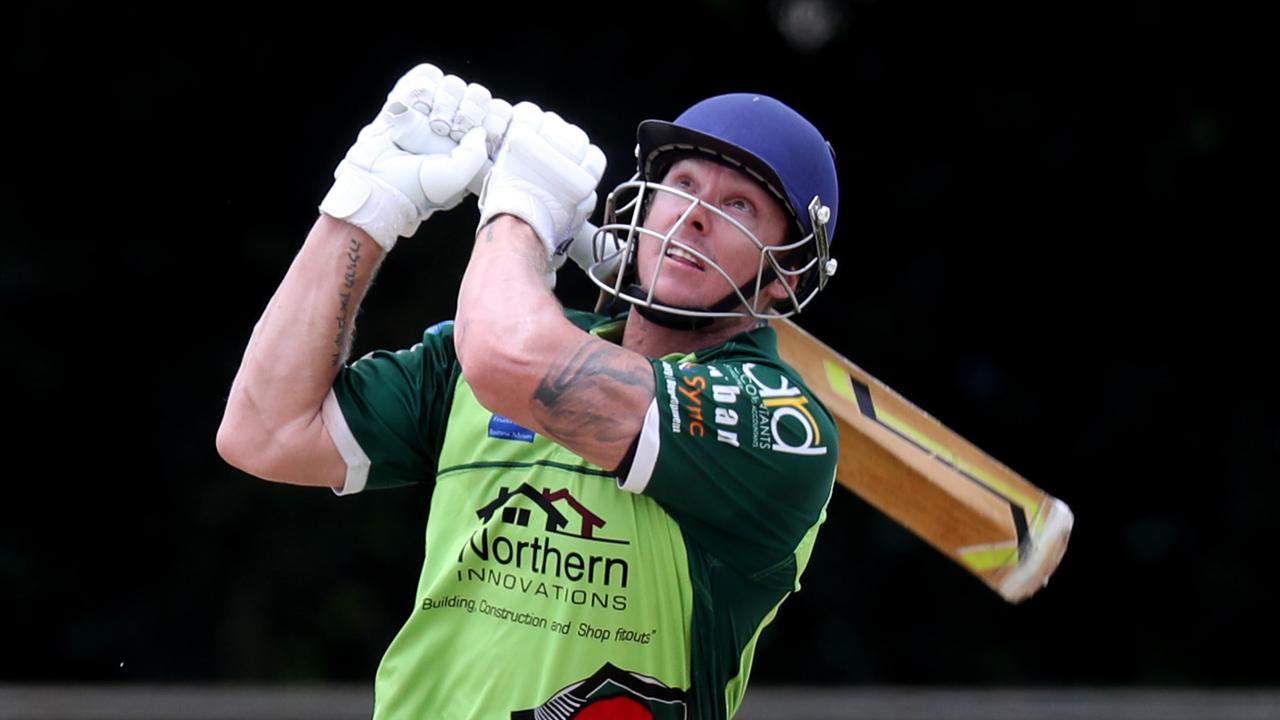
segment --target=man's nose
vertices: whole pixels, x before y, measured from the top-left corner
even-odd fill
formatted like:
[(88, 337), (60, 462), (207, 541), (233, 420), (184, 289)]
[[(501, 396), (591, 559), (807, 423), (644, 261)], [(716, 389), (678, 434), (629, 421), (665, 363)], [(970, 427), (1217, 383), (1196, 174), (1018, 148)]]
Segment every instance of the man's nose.
[(700, 200), (693, 203), (686, 220), (686, 224), (692, 227), (700, 234), (706, 234), (711, 231), (713, 214), (710, 209)]

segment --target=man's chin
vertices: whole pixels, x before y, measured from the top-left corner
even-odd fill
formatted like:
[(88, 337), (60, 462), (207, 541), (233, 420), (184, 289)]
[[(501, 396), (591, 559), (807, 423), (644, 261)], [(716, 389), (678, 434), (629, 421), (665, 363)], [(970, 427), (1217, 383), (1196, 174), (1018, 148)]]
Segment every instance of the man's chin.
[(664, 302), (656, 295), (651, 303), (645, 303), (642, 307), (647, 307), (649, 312), (659, 312), (675, 317), (704, 317), (708, 322), (696, 330), (690, 330), (690, 332), (704, 333), (740, 324), (747, 320), (751, 320), (750, 313), (745, 306), (740, 305), (729, 312), (742, 313), (738, 315), (708, 317), (703, 315), (689, 313), (704, 313), (709, 312), (707, 304), (696, 306)]

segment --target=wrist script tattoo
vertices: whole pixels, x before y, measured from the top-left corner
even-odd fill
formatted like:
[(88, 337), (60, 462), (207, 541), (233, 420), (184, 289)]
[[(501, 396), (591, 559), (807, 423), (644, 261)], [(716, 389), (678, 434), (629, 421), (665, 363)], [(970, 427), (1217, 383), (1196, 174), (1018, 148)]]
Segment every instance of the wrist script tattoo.
[(347, 251), (348, 262), (343, 278), (342, 289), (339, 294), (340, 305), (336, 321), (337, 328), (334, 339), (335, 349), (330, 361), (333, 367), (339, 367), (345, 359), (349, 351), (353, 334), (352, 301), (358, 266), (361, 256), (361, 242), (357, 238), (351, 237)]

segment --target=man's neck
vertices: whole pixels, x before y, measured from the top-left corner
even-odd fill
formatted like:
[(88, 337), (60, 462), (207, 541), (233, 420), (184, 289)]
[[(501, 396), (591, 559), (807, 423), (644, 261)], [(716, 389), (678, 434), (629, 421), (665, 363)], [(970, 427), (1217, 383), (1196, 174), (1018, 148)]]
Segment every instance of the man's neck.
[(628, 315), (622, 341), (622, 347), (652, 358), (658, 358), (674, 353), (686, 354), (723, 343), (734, 336), (762, 325), (763, 321), (748, 317), (719, 318), (706, 328), (695, 330), (681, 330), (663, 327), (649, 320), (633, 309)]

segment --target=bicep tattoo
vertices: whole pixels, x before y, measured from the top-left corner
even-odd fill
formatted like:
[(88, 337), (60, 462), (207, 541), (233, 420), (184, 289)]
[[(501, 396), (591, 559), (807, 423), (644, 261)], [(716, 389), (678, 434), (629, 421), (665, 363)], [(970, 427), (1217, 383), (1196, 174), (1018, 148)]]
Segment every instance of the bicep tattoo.
[(579, 346), (568, 358), (555, 362), (540, 382), (533, 396), (532, 414), (550, 436), (570, 448), (613, 446), (621, 444), (624, 451), (638, 433), (643, 421), (643, 411), (626, 413), (625, 408), (645, 408), (654, 395), (654, 381), (650, 364), (639, 356), (602, 340), (593, 338)]

